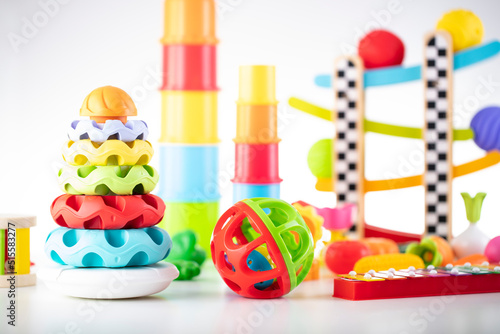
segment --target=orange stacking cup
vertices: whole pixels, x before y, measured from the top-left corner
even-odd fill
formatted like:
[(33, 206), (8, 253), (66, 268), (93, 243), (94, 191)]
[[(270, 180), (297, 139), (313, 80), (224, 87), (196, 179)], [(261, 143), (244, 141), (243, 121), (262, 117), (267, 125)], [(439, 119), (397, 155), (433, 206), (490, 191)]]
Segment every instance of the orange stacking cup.
[(262, 144), (278, 143), (280, 140), (277, 133), (277, 105), (237, 105), (237, 125), (236, 136), (234, 140), (235, 143)]
[(216, 9), (214, 0), (165, 0), (164, 36), (161, 41), (164, 44), (202, 44), (213, 45), (218, 43), (215, 31), (215, 21)]

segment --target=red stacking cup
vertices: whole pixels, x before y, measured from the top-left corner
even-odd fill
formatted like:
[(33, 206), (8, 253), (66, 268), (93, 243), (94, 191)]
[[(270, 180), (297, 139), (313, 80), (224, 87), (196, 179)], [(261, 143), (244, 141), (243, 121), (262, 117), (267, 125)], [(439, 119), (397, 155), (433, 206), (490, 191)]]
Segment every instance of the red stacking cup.
[(173, 45), (164, 45), (163, 60), (163, 84), (161, 90), (178, 91), (217, 91), (216, 64), (216, 45), (184, 45), (177, 44)]
[(278, 143), (268, 144), (250, 144), (236, 143), (235, 162), (235, 176), (233, 180), (234, 183), (261, 184), (279, 183), (283, 180), (279, 176)]

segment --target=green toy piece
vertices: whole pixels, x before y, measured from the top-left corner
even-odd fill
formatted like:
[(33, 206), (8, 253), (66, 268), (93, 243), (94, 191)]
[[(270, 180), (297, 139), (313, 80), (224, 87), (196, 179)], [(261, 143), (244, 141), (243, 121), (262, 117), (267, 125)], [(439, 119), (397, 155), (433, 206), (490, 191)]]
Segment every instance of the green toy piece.
[(170, 262), (174, 265), (175, 265), (179, 272), (179, 276), (174, 280), (191, 280), (195, 277), (199, 275), (201, 273), (201, 269), (199, 264), (198, 263), (194, 261), (180, 260), (171, 260)]
[(412, 243), (407, 246), (405, 253), (409, 254), (413, 254), (418, 256), (422, 258), (426, 267), (430, 265), (436, 266), (440, 266), (443, 260), (442, 256), (438, 250), (437, 244), (432, 239), (428, 238), (424, 238), (420, 243)]
[(482, 206), (483, 201), (487, 194), (483, 192), (477, 193), (475, 197), (471, 197), (470, 194), (463, 192), (461, 195), (464, 201), (466, 209), (466, 213), (468, 221), (472, 224), (477, 223), (480, 218)]
[(308, 164), (309, 168), (314, 176), (318, 178), (330, 178), (332, 175), (332, 139), (322, 139), (314, 144), (309, 151), (307, 159)]
[(194, 261), (198, 266), (202, 265), (206, 258), (206, 251), (197, 244), (197, 238), (195, 232), (191, 230), (186, 230), (175, 234), (172, 238), (172, 250), (168, 258), (169, 263), (175, 260)]

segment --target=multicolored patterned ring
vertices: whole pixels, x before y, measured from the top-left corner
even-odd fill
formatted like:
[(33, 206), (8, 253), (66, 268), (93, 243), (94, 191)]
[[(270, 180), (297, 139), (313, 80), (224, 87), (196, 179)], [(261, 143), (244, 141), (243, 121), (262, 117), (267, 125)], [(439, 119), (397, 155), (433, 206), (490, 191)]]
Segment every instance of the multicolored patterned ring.
[(77, 229), (134, 229), (150, 227), (156, 225), (162, 220), (165, 210), (165, 204), (161, 198), (152, 194), (129, 196), (95, 196), (73, 195), (64, 194), (55, 199), (51, 207), (51, 213), (54, 220), (59, 226)]
[(141, 229), (117, 230), (94, 230), (72, 229), (61, 227), (50, 233), (45, 244), (45, 252), (52, 260), (60, 264), (78, 267), (103, 267), (114, 268), (132, 266), (143, 266), (156, 263), (164, 259), (169, 255), (172, 245), (171, 239), (167, 232), (162, 229), (154, 227)]
[(159, 175), (154, 168), (148, 165), (142, 165), (138, 166), (83, 166), (79, 167), (75, 166), (65, 166), (59, 170), (58, 177), (59, 185), (64, 192), (75, 195), (135, 195), (146, 194), (152, 191), (155, 187), (159, 179)]
[(144, 121), (138, 120), (128, 120), (125, 124), (118, 120), (108, 120), (104, 123), (98, 123), (92, 120), (76, 120), (71, 123), (71, 125), (68, 131), (68, 136), (71, 141), (76, 141), (85, 139), (89, 139), (94, 142), (105, 142), (106, 140), (115, 139), (127, 142), (138, 140), (147, 140), (149, 133), (147, 125)]
[(149, 163), (153, 154), (153, 149), (151, 144), (147, 141), (141, 140), (137, 140), (130, 142), (125, 142), (118, 140), (109, 140), (102, 143), (96, 142), (87, 139), (74, 142), (70, 140), (64, 145), (62, 150), (64, 159), (69, 165), (80, 166), (90, 165), (95, 166), (118, 165), (145, 165)]

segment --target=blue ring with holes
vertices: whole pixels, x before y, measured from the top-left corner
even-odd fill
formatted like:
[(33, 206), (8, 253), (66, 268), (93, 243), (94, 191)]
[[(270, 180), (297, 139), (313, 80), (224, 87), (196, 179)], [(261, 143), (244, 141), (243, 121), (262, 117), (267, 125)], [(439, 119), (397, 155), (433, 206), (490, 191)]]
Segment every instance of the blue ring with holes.
[(52, 260), (60, 264), (78, 267), (102, 267), (115, 268), (133, 266), (143, 266), (156, 263), (164, 259), (169, 255), (172, 245), (171, 239), (167, 232), (160, 228), (154, 227), (139, 229), (101, 230), (70, 229), (62, 227), (50, 232), (45, 244), (45, 252)]

